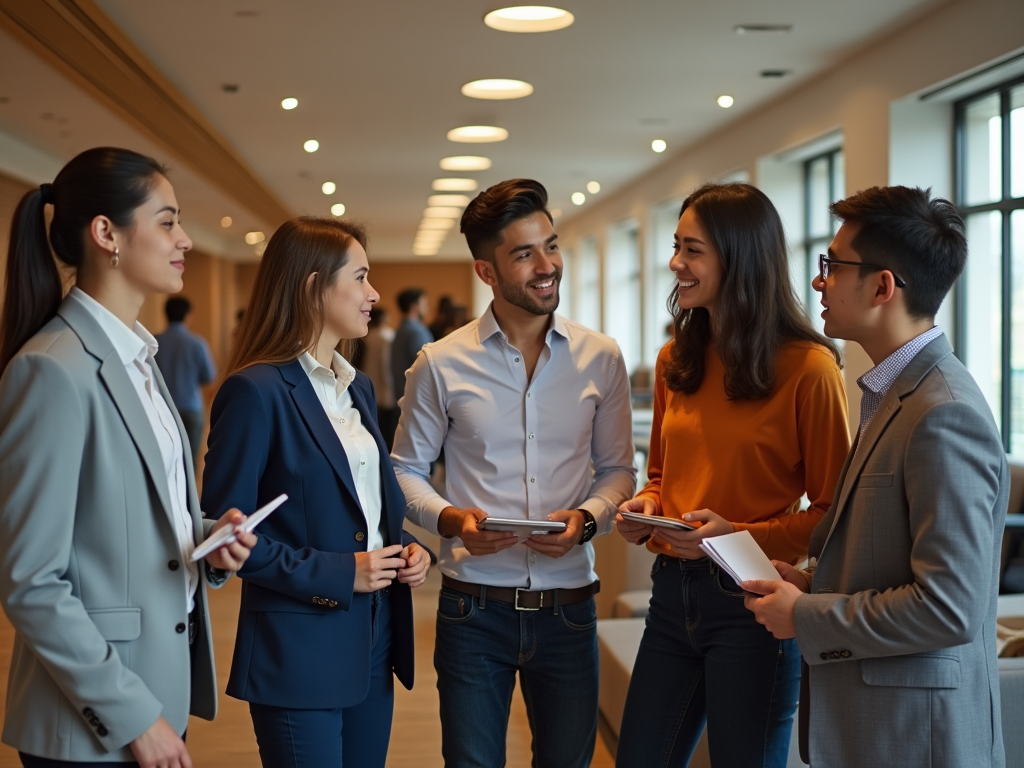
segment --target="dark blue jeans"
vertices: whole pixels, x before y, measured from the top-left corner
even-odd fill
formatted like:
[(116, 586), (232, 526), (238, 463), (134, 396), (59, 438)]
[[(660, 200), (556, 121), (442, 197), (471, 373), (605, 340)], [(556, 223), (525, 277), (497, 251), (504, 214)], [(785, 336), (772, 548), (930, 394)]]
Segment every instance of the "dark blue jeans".
[(785, 768), (793, 719), (798, 700), (800, 656), (794, 640), (778, 641), (743, 606), (743, 594), (731, 578), (708, 559), (687, 561), (659, 555), (653, 570), (653, 595), (645, 630), (632, 674), (621, 725), (616, 768), (685, 768), (707, 722), (710, 759), (715, 768)]
[(371, 594), (371, 606), (373, 611), (370, 684), (367, 698), (352, 707), (324, 710), (308, 710), (290, 709), (250, 703), (250, 710), (262, 764), (268, 768), (384, 768), (392, 723), (394, 695), (392, 666), (390, 660), (391, 638), (391, 614), (387, 588)]
[(597, 731), (598, 666), (595, 600), (532, 611), (517, 611), (512, 604), (479, 598), (442, 588), (439, 599), (434, 662), (438, 677), (442, 731), (442, 750), (446, 768), (498, 768), (505, 765), (508, 721), (517, 671), (532, 729), (533, 768), (586, 768), (590, 764)]

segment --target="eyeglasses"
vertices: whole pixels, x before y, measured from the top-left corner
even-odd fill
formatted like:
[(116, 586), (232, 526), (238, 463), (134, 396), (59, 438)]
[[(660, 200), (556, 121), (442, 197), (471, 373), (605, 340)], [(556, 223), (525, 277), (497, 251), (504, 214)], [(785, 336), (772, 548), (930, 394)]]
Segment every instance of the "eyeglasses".
[(819, 272), (820, 276), (823, 280), (828, 278), (833, 272), (831, 265), (848, 265), (869, 268), (873, 270), (887, 270), (892, 272), (896, 287), (903, 289), (906, 285), (905, 281), (888, 267), (880, 265), (867, 263), (847, 261), (829, 258), (823, 254), (819, 254)]

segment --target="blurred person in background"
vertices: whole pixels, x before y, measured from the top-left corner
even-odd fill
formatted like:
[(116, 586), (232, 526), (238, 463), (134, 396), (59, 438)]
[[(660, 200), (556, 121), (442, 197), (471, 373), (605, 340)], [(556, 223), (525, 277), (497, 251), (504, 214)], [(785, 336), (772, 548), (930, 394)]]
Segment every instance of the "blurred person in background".
[(192, 309), (192, 303), (185, 297), (176, 296), (166, 300), (165, 311), (168, 322), (167, 330), (155, 337), (159, 345), (157, 360), (175, 405), (183, 422), (190, 445), (193, 462), (197, 460), (205, 426), (205, 407), (201, 387), (214, 380), (216, 371), (207, 342), (189, 329), (189, 319)]
[(389, 310), (375, 306), (371, 311), (368, 333), (363, 340), (363, 352), (361, 362), (357, 367), (368, 376), (374, 386), (379, 427), (389, 451), (391, 450), (398, 421), (398, 411), (396, 405), (393, 382), (392, 359), (392, 346), (396, 332), (389, 326)]
[(435, 341), (442, 338), (453, 330), (454, 326), (454, 315), (455, 305), (450, 295), (444, 295), (439, 300), (432, 323), (429, 325), (429, 329)]
[(392, 345), (392, 366), (394, 397), (399, 406), (405, 391), (406, 373), (412, 365), (421, 348), (435, 339), (423, 321), (429, 309), (428, 296), (423, 288), (408, 288), (398, 294), (397, 301), (403, 319), (396, 332)]

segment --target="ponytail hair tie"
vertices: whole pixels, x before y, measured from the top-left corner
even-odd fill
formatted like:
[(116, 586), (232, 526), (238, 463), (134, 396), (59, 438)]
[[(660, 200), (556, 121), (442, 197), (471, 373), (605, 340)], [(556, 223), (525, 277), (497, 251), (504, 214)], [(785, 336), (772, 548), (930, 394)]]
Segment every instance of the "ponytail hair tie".
[(49, 183), (44, 183), (40, 185), (41, 199), (44, 204), (54, 204), (53, 186)]

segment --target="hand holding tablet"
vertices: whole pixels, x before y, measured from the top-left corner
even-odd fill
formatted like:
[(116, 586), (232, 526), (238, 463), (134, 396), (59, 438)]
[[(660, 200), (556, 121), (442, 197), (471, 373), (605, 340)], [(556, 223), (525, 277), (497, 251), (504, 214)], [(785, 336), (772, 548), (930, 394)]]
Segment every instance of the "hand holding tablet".
[(478, 521), (479, 530), (496, 531), (511, 531), (523, 536), (540, 535), (564, 532), (567, 527), (565, 523), (560, 521), (516, 519), (493, 517), (486, 517)]
[(645, 515), (638, 513), (623, 511), (618, 512), (625, 520), (637, 523), (676, 530), (692, 531), (700, 527), (683, 521), (679, 519), (659, 516)]

